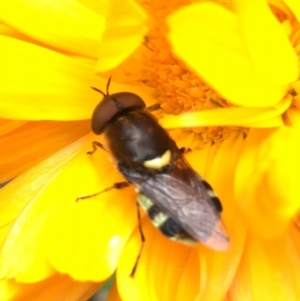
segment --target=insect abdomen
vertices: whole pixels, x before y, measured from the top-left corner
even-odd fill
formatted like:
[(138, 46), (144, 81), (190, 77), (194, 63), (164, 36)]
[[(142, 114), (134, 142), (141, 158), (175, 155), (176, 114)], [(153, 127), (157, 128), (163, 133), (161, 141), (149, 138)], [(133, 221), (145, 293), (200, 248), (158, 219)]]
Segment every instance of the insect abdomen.
[(145, 195), (141, 193), (138, 193), (137, 197), (139, 205), (142, 207), (149, 217), (154, 225), (161, 231), (161, 233), (170, 239), (182, 242), (183, 243), (191, 245), (196, 243), (195, 239), (188, 234), (182, 227), (182, 226), (175, 221), (165, 213)]

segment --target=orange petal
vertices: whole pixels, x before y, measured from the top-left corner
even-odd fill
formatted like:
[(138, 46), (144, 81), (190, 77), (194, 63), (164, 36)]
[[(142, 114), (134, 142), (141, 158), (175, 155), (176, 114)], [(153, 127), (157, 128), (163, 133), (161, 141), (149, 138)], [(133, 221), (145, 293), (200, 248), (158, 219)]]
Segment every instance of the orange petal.
[(284, 2), (291, 10), (297, 19), (299, 23), (300, 21), (300, 6), (298, 1), (296, 0), (284, 0)]
[(191, 247), (172, 241), (165, 237), (153, 226), (148, 217), (144, 217), (142, 227), (146, 241), (134, 277), (129, 277), (135, 264), (141, 245), (140, 235), (137, 229), (129, 241), (122, 255), (117, 272), (117, 286), (122, 300), (131, 300), (134, 295), (136, 300), (194, 300), (198, 294), (200, 279), (200, 267), (197, 252), (197, 248)]
[(299, 109), (292, 107), (286, 112), (285, 117), (286, 118), (285, 120), (288, 126), (291, 126), (298, 131), (300, 131), (300, 113)]
[[(0, 273), (1, 277), (14, 278), (18, 281), (29, 282), (35, 282), (46, 278), (54, 273), (53, 269), (46, 258), (45, 242), (46, 238), (43, 229), (51, 220), (51, 215), (55, 210), (59, 210), (68, 205), (68, 200), (59, 196), (63, 194), (59, 189), (55, 191), (53, 199), (49, 200), (46, 193), (52, 180), (58, 176), (63, 165), (70, 160), (84, 147), (85, 143), (91, 141), (91, 137), (77, 142), (41, 163), (24, 174), (16, 178), (6, 186), (0, 190), (1, 206), (0, 215), (1, 224), (0, 233), (1, 242)], [(69, 202), (74, 202), (75, 196), (71, 197)], [(36, 240), (40, 243), (31, 243)], [(72, 193), (71, 188), (68, 193)]]
[[(160, 234), (159, 230), (153, 227), (147, 216), (143, 221), (142, 228), (146, 238), (145, 246), (140, 259), (134, 279), (129, 276), (135, 263), (141, 244), (139, 234), (137, 230), (130, 240), (122, 256), (117, 272), (117, 283), (122, 300), (129, 300), (134, 293), (138, 300), (194, 300), (198, 298), (202, 300), (223, 300), (233, 278), (242, 253), (245, 239), (245, 229), (237, 216), (237, 212), (232, 201), (233, 195), (232, 191), (234, 171), (232, 167), (239, 158), (239, 151), (243, 144), (242, 134), (235, 139), (223, 143), (218, 152), (216, 146), (206, 148), (202, 150), (189, 152), (186, 156), (192, 166), (209, 180), (213, 177), (215, 181), (210, 181), (222, 200), (224, 208), (224, 217), (230, 238), (230, 247), (228, 251), (222, 252), (215, 252), (199, 245), (195, 248), (186, 246), (169, 240)], [(226, 185), (222, 179), (227, 178)], [(218, 287), (217, 292), (214, 287)]]
[(107, 301), (122, 301), (122, 300), (119, 295), (117, 287), (116, 281), (114, 281), (112, 286), (109, 292), (109, 294), (106, 300)]
[(59, 122), (46, 121), (36, 122), (8, 121), (8, 119), (4, 125), (4, 120), (3, 120), (0, 132), (7, 134), (0, 135), (0, 143), (1, 147), (0, 152), (0, 168), (1, 172), (0, 177), (0, 183), (6, 181), (15, 177), (49, 156), (78, 139), (90, 131), (90, 121), (81, 121)]
[[(220, 198), (223, 208), (222, 218), (226, 227), (229, 238), (229, 250), (222, 252), (214, 252), (203, 247), (199, 247), (199, 255), (201, 275), (201, 291), (199, 295), (199, 300), (223, 300), (235, 274), (238, 265), (244, 249), (244, 244), (246, 237), (246, 230), (240, 218), (236, 207), (233, 201), (234, 197), (233, 192), (233, 181), (235, 172), (234, 167), (239, 159), (239, 154), (244, 142), (242, 134), (235, 138), (226, 140), (220, 146), (216, 145), (211, 147), (210, 154), (207, 158), (206, 167), (202, 173), (206, 179), (212, 186)], [(197, 162), (201, 160), (197, 153), (201, 154), (202, 150), (191, 152), (191, 155), (188, 154), (187, 158), (194, 157), (194, 159), (190, 161), (192, 165), (200, 173)]]
[(280, 234), (285, 231), (291, 220), (299, 210), (299, 204), (298, 173), (300, 166), (299, 155), (297, 150), (299, 139), (299, 133), (292, 128), (281, 127), (276, 130), (251, 130), (247, 139), (236, 169), (235, 188), (235, 192), (237, 203), (250, 230), (255, 232), (258, 236), (273, 237)]
[(21, 127), (26, 124), (26, 121), (10, 120), (4, 119), (0, 119), (0, 137), (1, 137)]
[(300, 238), (299, 233), (300, 229), (299, 222), (299, 213), (298, 215), (295, 219), (291, 224), (289, 228), (289, 233), (293, 242), (299, 258), (300, 256)]
[(292, 13), (289, 9), (288, 6), (283, 2), (287, 2), (286, 1), (278, 0), (269, 0), (266, 2), (270, 5), (274, 6), (284, 12), (288, 17), (290, 20), (292, 17)]
[[(247, 239), (247, 243), (243, 257), (229, 293), (229, 301), (248, 300), (262, 300), (262, 295), (264, 301), (277, 301), (288, 300), (295, 301), (299, 300), (300, 294), (300, 286), (299, 288), (300, 279), (299, 270), (300, 266), (299, 255), (296, 251), (293, 242), (287, 234), (275, 240), (266, 241), (250, 236)], [(299, 230), (298, 232), (298, 240), (299, 238)]]

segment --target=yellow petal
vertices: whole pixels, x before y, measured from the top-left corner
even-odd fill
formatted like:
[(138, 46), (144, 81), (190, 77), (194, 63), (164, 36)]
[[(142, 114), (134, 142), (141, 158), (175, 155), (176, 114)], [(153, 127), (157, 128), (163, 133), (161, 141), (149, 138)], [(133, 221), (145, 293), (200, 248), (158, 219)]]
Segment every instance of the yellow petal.
[(283, 125), (281, 114), (291, 105), (291, 96), (287, 96), (277, 105), (273, 107), (263, 108), (232, 107), (228, 108), (217, 109), (195, 112), (188, 113), (175, 116), (173, 115), (164, 116), (160, 121), (163, 127), (168, 128), (181, 128), (211, 126), (219, 125), (244, 126), (249, 126), (258, 127), (258, 125), (267, 125), (268, 121), (271, 120), (271, 126), (278, 126)]
[(24, 300), (39, 301), (41, 300), (46, 301), (60, 300), (61, 301), (72, 301), (76, 300), (81, 301), (86, 301), (90, 296), (94, 294), (97, 289), (101, 286), (101, 283), (81, 282), (77, 282), (73, 279), (65, 275), (56, 274), (51, 277), (43, 281), (31, 284), (20, 283), (13, 280), (0, 280), (0, 297), (1, 301), (20, 301)]
[(6, 181), (15, 177), (59, 150), (90, 132), (90, 121), (81, 121), (59, 122), (46, 121), (36, 122), (8, 121), (0, 128), (0, 130), (7, 132), (11, 126), (11, 131), (0, 136), (0, 143), (1, 147), (0, 152), (0, 168), (1, 172), (0, 177), (0, 183)]
[(242, 126), (244, 127), (251, 128), (269, 128), (278, 127), (284, 125), (284, 123), (282, 117), (283, 116), (275, 116), (275, 117), (265, 120), (264, 120), (260, 122), (260, 121), (253, 123), (246, 123)]
[(106, 7), (107, 9), (107, 1), (105, 0), (99, 0), (101, 1), (95, 0), (77, 0), (77, 1), (85, 6), (101, 15), (103, 14), (103, 10), (104, 12)]
[[(2, 78), (0, 90), (0, 117), (8, 119), (31, 120), (75, 120), (90, 119), (94, 108), (103, 97), (90, 88), (90, 86), (95, 86), (101, 89), (105, 89), (107, 83), (107, 79), (96, 76), (93, 67), (89, 64), (83, 62), (35, 45), (7, 37), (0, 36), (0, 60), (1, 70), (6, 75)], [(153, 89), (147, 88), (140, 86), (125, 85), (112, 82), (110, 88), (111, 93), (123, 91), (129, 91), (139, 94), (148, 105), (154, 102)]]
[[(1, 117), (8, 119), (31, 120), (59, 120), (88, 119), (97, 103), (99, 96), (90, 89), (91, 83), (96, 82), (93, 68), (89, 65), (63, 55), (32, 44), (16, 40), (8, 37), (0, 36), (0, 59), (1, 69), (4, 75), (1, 80), (0, 97), (0, 111)], [(107, 80), (103, 80), (104, 87)]]
[[(124, 246), (136, 222), (135, 194), (132, 189), (127, 189), (123, 191), (115, 191), (104, 193), (100, 196), (87, 200), (83, 200), (75, 203), (66, 210), (55, 215), (57, 222), (50, 225), (45, 231), (45, 236), (47, 233), (48, 257), (52, 265), (59, 271), (71, 275), (74, 279), (82, 281), (100, 281), (109, 278), (115, 270)], [(114, 180), (111, 176), (111, 184), (107, 181), (103, 181), (108, 187), (113, 184)], [(100, 191), (104, 189), (99, 186)]]
[[(59, 175), (60, 170), (65, 163), (73, 158), (82, 148), (86, 140), (91, 142), (91, 138), (77, 142), (41, 163), (24, 174), (16, 178), (6, 186), (0, 190), (0, 215), (1, 224), (0, 231), (1, 252), (0, 261), (0, 273), (1, 277), (14, 278), (18, 281), (27, 282), (33, 282), (41, 280), (52, 275), (54, 271), (46, 257), (45, 240), (44, 229), (48, 223), (52, 222), (51, 217), (54, 212), (61, 210), (70, 203), (74, 203), (76, 198), (72, 193), (79, 194), (76, 188), (82, 187), (76, 183), (77, 176), (74, 180), (63, 183), (64, 187), (55, 191), (52, 198), (47, 198), (47, 191), (51, 190), (51, 186), (49, 183)], [(64, 193), (71, 194), (70, 198), (63, 198)], [(37, 240), (40, 243), (32, 243)]]
[(235, 190), (237, 205), (240, 209), (244, 219), (250, 230), (260, 236), (267, 237), (273, 237), (280, 234), (285, 231), (291, 220), (299, 210), (299, 205), (298, 172), (300, 165), (298, 151), (299, 133), (292, 128), (281, 127), (276, 130), (251, 130), (247, 139), (236, 169)]
[(10, 1), (0, 1), (0, 17), (2, 22), (18, 30), (24, 34), (38, 41), (65, 52), (69, 52), (93, 58), (97, 58), (97, 51), (104, 28), (106, 9), (106, 5), (100, 0), (97, 5), (101, 7), (102, 14), (97, 14), (91, 10), (76, 1), (68, 0), (38, 1), (33, 2), (27, 1), (12, 0)]
[[(183, 59), (188, 66), (198, 74), (212, 86), (225, 98), (231, 102), (240, 105), (244, 105), (256, 107), (265, 107), (278, 103), (286, 91), (286, 87), (276, 85), (271, 86), (267, 85), (257, 77), (252, 66), (253, 63), (242, 37), (240, 35), (236, 16), (223, 8), (212, 3), (207, 2), (188, 6), (176, 12), (168, 19), (170, 30), (169, 38), (173, 47), (174, 53)], [(296, 67), (296, 60), (294, 66), (288, 66), (288, 70), (285, 74), (285, 78), (296, 80), (294, 72)], [(295, 60), (295, 56), (290, 55), (287, 59), (288, 62)]]
[(61, 273), (67, 273), (77, 280), (84, 281), (100, 281), (109, 277), (116, 268), (120, 254), (136, 222), (135, 194), (132, 188), (118, 190), (114, 189), (108, 192), (102, 193), (97, 196), (77, 201), (78, 197), (91, 195), (110, 187), (116, 182), (123, 181), (121, 175), (113, 166), (107, 153), (101, 150), (90, 156), (85, 153), (92, 148), (89, 144), (84, 151), (65, 164), (59, 175), (48, 185), (38, 203), (51, 203), (51, 209), (48, 207), (48, 220), (43, 229), (43, 233), (46, 238), (44, 242), (47, 257), (52, 266)]
[(99, 49), (97, 69), (98, 72), (105, 72), (117, 66), (122, 62), (142, 44), (144, 35), (148, 31), (145, 23), (146, 19), (146, 16), (143, 10), (132, 0), (123, 0), (121, 6), (119, 0), (110, 0), (108, 3), (108, 13), (106, 21), (106, 28), (103, 35)]
[(258, 83), (263, 83), (265, 87), (270, 87), (270, 89), (286, 85), (295, 81), (298, 77), (298, 60), (295, 52), (288, 38), (270, 9), (266, 2), (261, 0), (254, 0), (250, 1), (235, 1), (238, 19), (238, 25), (247, 48), (255, 75)]

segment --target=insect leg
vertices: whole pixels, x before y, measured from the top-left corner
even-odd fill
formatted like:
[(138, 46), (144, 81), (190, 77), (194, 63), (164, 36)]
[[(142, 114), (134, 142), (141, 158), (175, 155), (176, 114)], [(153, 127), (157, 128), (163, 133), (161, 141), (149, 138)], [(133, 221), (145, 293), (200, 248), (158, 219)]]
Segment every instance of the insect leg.
[(89, 195), (76, 198), (76, 202), (80, 201), (81, 200), (91, 198), (96, 196), (102, 193), (109, 191), (113, 189), (122, 189), (130, 186), (131, 184), (127, 182), (116, 182), (118, 183), (114, 183), (112, 186), (105, 189), (104, 190), (94, 194)]
[(224, 106), (216, 100), (212, 99), (210, 99), (210, 102), (214, 105), (218, 107), (219, 107), (223, 108)]
[(183, 147), (179, 149), (179, 150), (181, 154), (185, 154), (192, 151), (190, 148)]
[(101, 143), (97, 141), (93, 141), (92, 143), (92, 147), (93, 147), (92, 151), (87, 152), (88, 155), (92, 155), (93, 154), (97, 151), (97, 147), (103, 149), (101, 150), (107, 151), (107, 150)]
[(6, 223), (6, 224), (0, 226), (0, 229), (2, 229), (11, 224), (15, 222), (17, 220), (15, 219), (11, 221)]
[(155, 104), (148, 107), (147, 106), (147, 110), (151, 112), (154, 111), (161, 109), (161, 107), (160, 103), (157, 103)]
[(294, 224), (298, 230), (299, 232), (300, 230), (300, 221), (299, 217), (300, 216), (296, 217), (295, 221), (294, 219)]
[(138, 224), (141, 240), (141, 246), (137, 257), (134, 266), (130, 275), (130, 277), (134, 278), (134, 277), (138, 264), (140, 258), (143, 250), (145, 241), (145, 237), (142, 228), (141, 221), (140, 206), (138, 202), (137, 203), (137, 208)]

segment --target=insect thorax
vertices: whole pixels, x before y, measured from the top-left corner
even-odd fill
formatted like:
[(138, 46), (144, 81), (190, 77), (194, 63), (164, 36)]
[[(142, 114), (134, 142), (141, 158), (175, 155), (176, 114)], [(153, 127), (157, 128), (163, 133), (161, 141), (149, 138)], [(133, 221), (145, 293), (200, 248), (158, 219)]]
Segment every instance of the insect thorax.
[(127, 111), (116, 116), (110, 123), (105, 132), (111, 151), (118, 162), (131, 162), (133, 165), (138, 164), (143, 165), (144, 162), (162, 156), (169, 149), (174, 148), (174, 141), (170, 138), (165, 130), (158, 124), (156, 119), (145, 111), (136, 111)]

